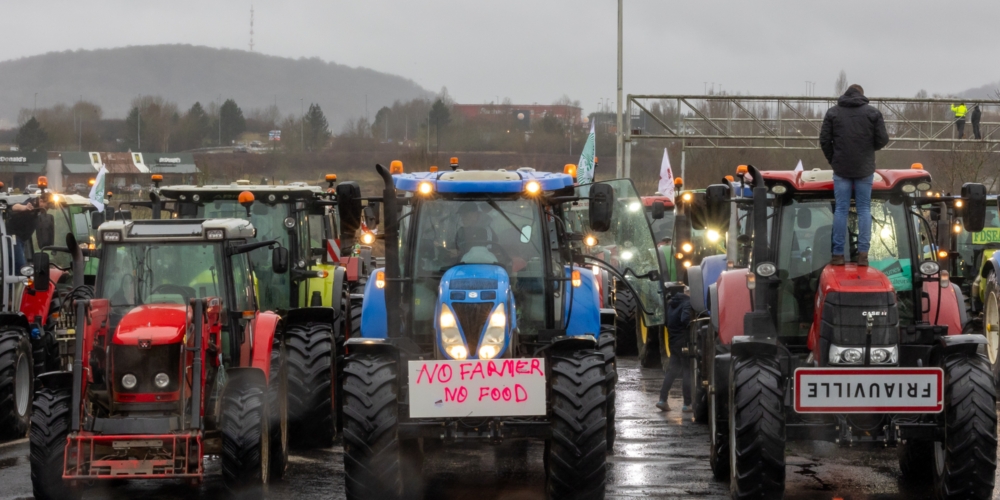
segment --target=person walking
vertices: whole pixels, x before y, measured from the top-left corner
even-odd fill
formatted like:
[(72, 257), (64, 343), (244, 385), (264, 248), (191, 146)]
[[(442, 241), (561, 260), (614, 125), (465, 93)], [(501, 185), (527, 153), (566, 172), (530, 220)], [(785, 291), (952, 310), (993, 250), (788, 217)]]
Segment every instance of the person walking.
[(675, 378), (682, 377), (683, 412), (689, 412), (691, 403), (691, 364), (689, 358), (682, 355), (683, 349), (688, 344), (689, 330), (693, 312), (690, 303), (690, 290), (686, 285), (683, 293), (678, 293), (672, 296), (667, 305), (667, 322), (669, 353), (669, 362), (668, 367), (664, 367), (665, 375), (661, 388), (659, 400), (655, 406), (663, 412), (671, 410), (667, 403), (668, 395)]
[(973, 107), (971, 115), (971, 123), (973, 128), (974, 138), (978, 140), (982, 139), (980, 127), (980, 122), (982, 113), (978, 103), (975, 103)]
[(14, 248), (15, 264), (14, 273), (20, 273), (20, 269), (26, 265), (24, 249), (25, 243), (30, 240), (38, 225), (39, 213), (48, 209), (48, 193), (43, 193), (42, 195), (30, 198), (24, 202), (12, 205), (8, 216), (7, 227), (8, 232), (15, 236)]
[(957, 105), (951, 105), (951, 109), (955, 114), (955, 120), (957, 134), (959, 139), (963, 139), (964, 135), (965, 117), (967, 110), (964, 102)]
[(847, 221), (853, 193), (858, 219), (858, 265), (867, 266), (871, 237), (872, 218), (870, 210), (872, 185), (875, 168), (875, 151), (882, 149), (889, 141), (883, 116), (877, 109), (869, 105), (869, 101), (860, 85), (852, 84), (838, 100), (837, 105), (829, 109), (825, 115), (819, 138), (821, 148), (833, 171), (835, 206), (832, 240), (831, 265), (845, 265), (845, 245), (847, 237)]

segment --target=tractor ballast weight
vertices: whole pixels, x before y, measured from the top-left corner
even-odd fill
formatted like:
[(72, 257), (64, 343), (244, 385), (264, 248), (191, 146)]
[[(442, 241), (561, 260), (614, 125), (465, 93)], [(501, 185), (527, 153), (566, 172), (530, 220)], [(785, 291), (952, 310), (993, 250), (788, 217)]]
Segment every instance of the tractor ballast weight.
[[(985, 357), (978, 353), (986, 339), (962, 334), (967, 324), (960, 290), (950, 281), (944, 264), (950, 253), (952, 222), (948, 220), (949, 208), (964, 206), (963, 220), (969, 229), (981, 228), (986, 192), (976, 185), (966, 185), (962, 197), (922, 197), (915, 186), (930, 182), (930, 176), (921, 170), (877, 170), (874, 176), (872, 203), (873, 228), (869, 267), (849, 262), (856, 249), (849, 229), (845, 266), (829, 266), (833, 209), (831, 171), (763, 172), (751, 166), (748, 170), (754, 190), (750, 206), (752, 252), (750, 269), (725, 270), (716, 281), (712, 323), (718, 330), (707, 342), (715, 360), (709, 370), (711, 466), (718, 479), (728, 480), (733, 499), (779, 498), (784, 492), (786, 440), (831, 440), (843, 446), (899, 446), (903, 478), (920, 480), (931, 474), (939, 498), (991, 498), (996, 462), (995, 386)], [(936, 225), (927, 221), (923, 213), (937, 214)]]
[[(551, 498), (601, 498), (604, 492), (607, 447), (613, 438), (616, 370), (613, 327), (601, 323), (601, 299), (591, 265), (613, 268), (579, 252), (582, 244), (624, 245), (623, 234), (632, 236), (650, 251), (627, 255), (632, 274), (627, 279), (647, 282), (658, 291), (659, 273), (648, 225), (641, 209), (626, 214), (623, 205), (639, 202), (629, 180), (575, 187), (569, 175), (518, 171), (460, 171), (405, 174), (376, 165), (385, 185), (381, 198), (386, 245), (386, 268), (375, 269), (366, 285), (361, 337), (349, 339), (343, 390), (346, 490), (348, 498), (397, 498), (411, 493), (413, 478), (420, 476), (421, 443), (466, 440), (497, 443), (508, 439), (546, 439), (548, 493)], [(662, 321), (662, 304), (643, 294), (644, 308)], [(564, 221), (577, 216), (579, 226)]]

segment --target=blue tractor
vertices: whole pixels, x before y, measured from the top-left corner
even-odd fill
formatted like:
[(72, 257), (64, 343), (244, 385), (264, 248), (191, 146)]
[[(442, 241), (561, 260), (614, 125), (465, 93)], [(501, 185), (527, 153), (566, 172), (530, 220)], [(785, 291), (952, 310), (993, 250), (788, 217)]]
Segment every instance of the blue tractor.
[[(445, 446), (458, 440), (481, 440), (484, 444), (519, 439), (544, 439), (548, 497), (553, 498), (604, 498), (608, 446), (614, 435), (615, 347), (613, 310), (603, 309), (594, 270), (598, 265), (633, 285), (652, 321), (662, 324), (663, 310), (659, 263), (643, 211), (621, 209), (640, 200), (629, 179), (576, 187), (570, 174), (536, 172), (532, 169), (406, 173), (394, 162), (392, 170), (376, 166), (386, 185), (380, 202), (384, 211), (385, 267), (376, 269), (366, 285), (360, 337), (348, 339), (343, 382), (346, 489), (348, 499), (399, 498), (418, 495), (424, 446)], [(623, 274), (588, 253), (587, 248), (599, 245), (616, 248), (619, 256), (630, 261)]]

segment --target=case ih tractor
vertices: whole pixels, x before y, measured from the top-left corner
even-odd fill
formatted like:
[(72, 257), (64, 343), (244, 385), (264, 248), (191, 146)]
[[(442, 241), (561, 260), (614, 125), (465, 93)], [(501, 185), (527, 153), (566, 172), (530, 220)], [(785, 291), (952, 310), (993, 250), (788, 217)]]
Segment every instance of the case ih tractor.
[[(229, 185), (169, 186), (154, 189), (151, 195), (154, 206), (169, 206), (179, 219), (230, 217), (244, 218), (254, 224), (259, 239), (274, 240), (289, 250), (291, 266), (287, 274), (274, 274), (270, 264), (270, 254), (263, 249), (251, 253), (261, 309), (278, 311), (284, 319), (289, 371), (289, 409), (293, 444), (304, 447), (329, 446), (340, 424), (338, 417), (339, 399), (334, 383), (343, 354), (343, 342), (350, 336), (353, 322), (360, 323), (360, 299), (352, 300), (350, 291), (360, 283), (368, 261), (351, 255), (357, 226), (341, 226), (335, 211), (336, 198), (331, 192), (301, 183), (282, 185), (251, 185), (246, 181), (238, 181)], [(359, 190), (356, 183), (341, 183), (336, 190), (355, 194), (357, 207), (340, 206), (338, 210), (361, 213)], [(255, 200), (247, 213), (237, 198), (244, 192), (252, 193)], [(332, 192), (337, 176), (326, 176)], [(347, 251), (341, 253), (341, 244)]]
[[(82, 485), (112, 479), (185, 479), (196, 485), (205, 475), (205, 456), (219, 455), (225, 486), (242, 497), (260, 497), (269, 479), (282, 474), (287, 456), (286, 378), (278, 315), (257, 310), (253, 266), (247, 254), (256, 249), (276, 246), (276, 241), (255, 241), (255, 228), (242, 219), (114, 221), (100, 225), (101, 253), (94, 298), (75, 300), (76, 331), (81, 341), (75, 343), (72, 370), (45, 373), (38, 376), (30, 432), (30, 467), (35, 499), (78, 498)], [(273, 250), (273, 271), (279, 274), (287, 269), (287, 251), (279, 246)], [(76, 247), (75, 238), (68, 236), (67, 247)]]
[(844, 446), (897, 447), (904, 479), (933, 479), (937, 498), (992, 498), (997, 452), (995, 387), (987, 359), (977, 352), (987, 341), (980, 335), (961, 334), (967, 319), (960, 290), (949, 279), (946, 264), (951, 225), (946, 216), (938, 217), (936, 232), (924, 214), (928, 210), (946, 214), (950, 204), (970, 233), (983, 228), (986, 190), (981, 184), (965, 184), (961, 197), (921, 197), (931, 177), (923, 170), (876, 170), (873, 186), (870, 266), (851, 263), (857, 252), (858, 218), (853, 210), (848, 217), (847, 265), (829, 266), (834, 208), (831, 170), (763, 172), (749, 168), (754, 195), (732, 201), (729, 184), (708, 187), (708, 203), (721, 211), (735, 203), (748, 211), (746, 231), (752, 242), (748, 255), (749, 268), (722, 271), (713, 291), (711, 321), (717, 327), (707, 351), (715, 354), (709, 373), (711, 465), (718, 478), (728, 481), (734, 499), (781, 498), (784, 490), (786, 441), (824, 439)]
[[(602, 325), (598, 287), (590, 265), (599, 265), (621, 278), (643, 283), (637, 289), (644, 308), (662, 325), (659, 267), (643, 211), (622, 210), (622, 204), (641, 203), (628, 179), (575, 187), (570, 175), (535, 172), (531, 169), (390, 174), (383, 166), (376, 166), (386, 185), (382, 198), (385, 214), (386, 268), (377, 270), (366, 286), (361, 337), (348, 340), (348, 354), (344, 369), (344, 442), (347, 497), (351, 499), (396, 498), (413, 492), (408, 480), (420, 476), (421, 446), (464, 440), (497, 443), (506, 439), (545, 439), (547, 490), (551, 498), (603, 498), (607, 447), (614, 434), (614, 390), (616, 379), (613, 328)], [(583, 245), (615, 245), (626, 264), (626, 278), (605, 262), (583, 255)], [(589, 233), (571, 231), (570, 217), (586, 220)]]
[[(15, 270), (12, 251), (5, 246), (13, 244), (4, 224), (0, 229), (5, 239), (2, 265), (5, 278), (4, 306), (0, 312), (0, 439), (23, 437), (29, 427), (34, 375), (50, 371), (68, 369), (73, 347), (72, 325), (68, 327), (61, 318), (66, 311), (67, 298), (76, 296), (89, 297), (86, 284), (89, 271), (89, 283), (93, 285), (94, 260), (74, 266), (67, 248), (53, 246), (55, 235), (73, 232), (80, 241), (91, 242), (89, 211), (94, 209), (88, 199), (75, 195), (63, 195), (47, 191), (44, 177), (38, 181), (42, 191), (39, 195), (49, 199), (49, 210), (37, 214), (37, 227), (32, 239), (24, 244), (25, 255), (30, 265)], [(5, 220), (9, 206), (27, 201), (28, 195), (0, 195), (0, 206)]]

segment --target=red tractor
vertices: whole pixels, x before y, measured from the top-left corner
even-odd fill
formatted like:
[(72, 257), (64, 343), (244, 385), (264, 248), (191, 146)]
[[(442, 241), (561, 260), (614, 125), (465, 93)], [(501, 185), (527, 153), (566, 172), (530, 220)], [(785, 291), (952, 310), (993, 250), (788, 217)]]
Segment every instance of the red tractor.
[(729, 481), (733, 499), (778, 499), (784, 494), (786, 441), (823, 440), (846, 446), (897, 447), (904, 479), (932, 479), (938, 499), (992, 498), (997, 454), (997, 426), (995, 386), (988, 361), (980, 352), (986, 341), (982, 335), (962, 334), (968, 322), (961, 290), (949, 280), (946, 262), (952, 256), (950, 208), (970, 233), (983, 229), (987, 193), (981, 184), (965, 184), (960, 197), (926, 197), (932, 177), (922, 169), (876, 171), (872, 185), (870, 266), (851, 263), (857, 253), (858, 217), (853, 207), (847, 217), (846, 266), (831, 266), (831, 233), (835, 218), (831, 170), (763, 172), (751, 167), (752, 197), (730, 197), (731, 185), (709, 186), (706, 202), (720, 212), (736, 203), (750, 223), (741, 225), (748, 243), (746, 254), (721, 274), (712, 292), (712, 329), (707, 350), (715, 355), (708, 368), (712, 469), (718, 478)]
[[(273, 241), (255, 241), (256, 230), (249, 222), (239, 219), (112, 221), (100, 225), (100, 264), (93, 298), (74, 301), (77, 336), (71, 371), (44, 373), (37, 378), (30, 433), (30, 465), (34, 496), (38, 499), (78, 498), (82, 485), (113, 479), (185, 479), (196, 485), (205, 475), (205, 456), (219, 455), (225, 486), (242, 497), (260, 497), (270, 478), (282, 476), (287, 457), (286, 369), (278, 315), (257, 310), (255, 279), (248, 252), (277, 244)], [(287, 250), (279, 247), (271, 250), (275, 272), (288, 272)], [(68, 236), (67, 247), (76, 248), (75, 238)]]

